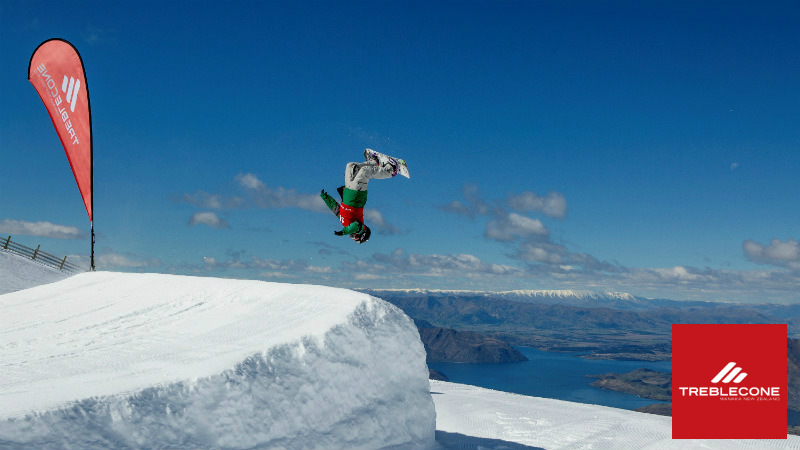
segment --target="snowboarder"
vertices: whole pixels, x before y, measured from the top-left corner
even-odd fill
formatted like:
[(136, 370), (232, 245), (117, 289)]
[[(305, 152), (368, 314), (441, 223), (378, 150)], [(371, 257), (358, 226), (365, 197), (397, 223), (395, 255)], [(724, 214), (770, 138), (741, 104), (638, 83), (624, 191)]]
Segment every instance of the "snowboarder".
[(364, 151), (366, 161), (361, 163), (353, 162), (348, 163), (345, 170), (345, 185), (337, 189), (342, 201), (338, 202), (323, 189), (320, 195), (333, 214), (338, 217), (344, 228), (333, 233), (338, 236), (348, 235), (356, 242), (360, 244), (368, 241), (372, 232), (364, 223), (363, 208), (367, 200), (367, 187), (370, 179), (384, 179), (396, 176), (401, 167), (405, 165), (405, 161), (394, 159), (368, 149)]

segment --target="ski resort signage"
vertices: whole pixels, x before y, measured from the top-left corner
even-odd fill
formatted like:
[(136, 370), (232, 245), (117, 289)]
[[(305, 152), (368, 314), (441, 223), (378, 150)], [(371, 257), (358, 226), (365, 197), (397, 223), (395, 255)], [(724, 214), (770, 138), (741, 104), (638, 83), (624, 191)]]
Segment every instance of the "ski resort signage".
[(787, 435), (787, 326), (766, 324), (701, 324), (697, 325), (673, 325), (673, 378), (672, 382), (673, 418), (672, 438), (677, 439), (785, 439)]
[(38, 93), (46, 108), (62, 144), (71, 167), (92, 226), (92, 259), (91, 266), (94, 270), (93, 247), (94, 243), (93, 220), (93, 159), (91, 114), (88, 90), (83, 62), (79, 54), (73, 45), (63, 39), (51, 39), (40, 44), (31, 56), (28, 69), (28, 78)]

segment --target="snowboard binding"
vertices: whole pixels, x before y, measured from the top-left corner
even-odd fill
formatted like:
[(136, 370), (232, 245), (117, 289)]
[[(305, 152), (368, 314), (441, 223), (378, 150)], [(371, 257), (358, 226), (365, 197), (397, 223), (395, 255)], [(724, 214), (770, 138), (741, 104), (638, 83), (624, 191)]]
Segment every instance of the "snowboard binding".
[(398, 173), (399, 167), (398, 160), (393, 157), (388, 156), (384, 155), (385, 159), (381, 159), (377, 152), (375, 152), (367, 148), (364, 153), (365, 161), (370, 162), (374, 162), (381, 167), (390, 166), (392, 173), (391, 177), (395, 177)]
[(407, 178), (410, 178), (407, 164), (405, 160), (399, 158), (395, 158), (367, 148), (364, 152), (365, 161), (369, 163), (375, 163), (382, 167), (386, 167), (387, 164), (391, 169), (392, 177), (393, 177), (399, 174)]

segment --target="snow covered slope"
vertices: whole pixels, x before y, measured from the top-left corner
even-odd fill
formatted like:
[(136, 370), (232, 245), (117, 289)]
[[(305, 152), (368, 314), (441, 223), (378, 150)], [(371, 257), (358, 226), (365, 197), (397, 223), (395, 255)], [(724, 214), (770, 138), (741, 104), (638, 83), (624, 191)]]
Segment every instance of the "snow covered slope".
[(33, 287), (43, 284), (58, 281), (68, 277), (73, 274), (55, 269), (36, 262), (16, 253), (6, 250), (0, 249), (0, 295), (3, 294)]
[(0, 448), (328, 448), (429, 448), (434, 445), (435, 413), (429, 389), (424, 350), (412, 321), (394, 306), (365, 294), (327, 287), (164, 275), (97, 272), (77, 275), (62, 281), (0, 296)]
[(436, 381), (431, 381), (431, 389), (437, 412), (437, 441), (448, 449), (513, 449), (517, 450), (604, 449), (681, 450), (800, 449), (800, 436), (790, 436), (785, 440), (671, 440), (671, 418), (613, 408), (505, 393), (472, 386)]

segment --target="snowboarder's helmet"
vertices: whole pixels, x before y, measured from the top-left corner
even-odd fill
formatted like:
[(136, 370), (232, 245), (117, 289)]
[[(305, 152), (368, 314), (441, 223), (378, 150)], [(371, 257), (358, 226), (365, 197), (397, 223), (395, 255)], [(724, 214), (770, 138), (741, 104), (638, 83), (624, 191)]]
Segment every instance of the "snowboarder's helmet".
[(354, 241), (360, 244), (364, 243), (368, 241), (371, 235), (371, 230), (365, 224), (364, 226), (364, 230), (359, 234), (352, 234), (351, 236)]

